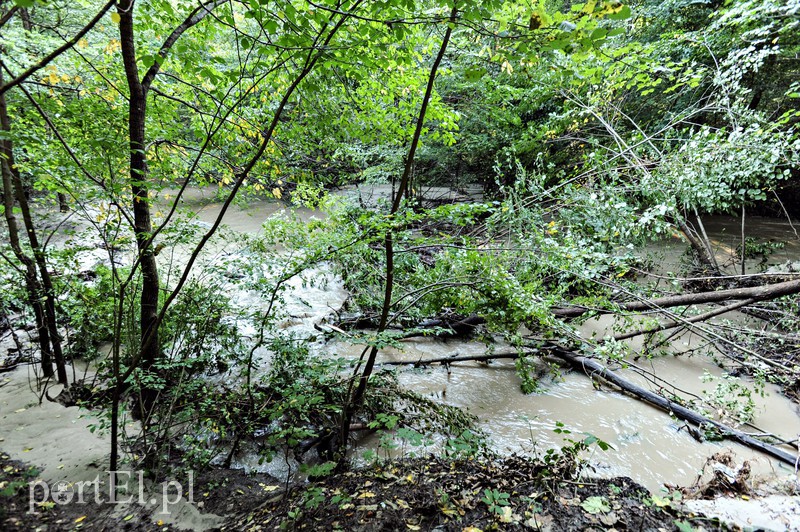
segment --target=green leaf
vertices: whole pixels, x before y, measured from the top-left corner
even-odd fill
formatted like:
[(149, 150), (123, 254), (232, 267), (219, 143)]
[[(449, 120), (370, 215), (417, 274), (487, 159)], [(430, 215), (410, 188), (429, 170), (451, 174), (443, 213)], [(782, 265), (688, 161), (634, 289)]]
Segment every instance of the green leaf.
[(613, 12), (608, 14), (608, 18), (612, 20), (623, 20), (631, 17), (632, 13), (630, 7), (627, 5), (623, 5), (619, 11)]
[(593, 496), (588, 498), (580, 504), (581, 506), (586, 512), (591, 514), (606, 513), (611, 511), (611, 508), (608, 503), (604, 497), (597, 496)]
[(609, 33), (605, 28), (597, 28), (591, 33), (590, 38), (592, 40), (598, 40), (603, 38), (607, 36)]
[(481, 67), (473, 68), (468, 69), (465, 73), (465, 78), (469, 81), (474, 82), (480, 80), (486, 73), (486, 69)]
[(24, 8), (29, 8), (33, 6), (35, 2), (35, 0), (14, 0), (16, 5), (19, 7)]

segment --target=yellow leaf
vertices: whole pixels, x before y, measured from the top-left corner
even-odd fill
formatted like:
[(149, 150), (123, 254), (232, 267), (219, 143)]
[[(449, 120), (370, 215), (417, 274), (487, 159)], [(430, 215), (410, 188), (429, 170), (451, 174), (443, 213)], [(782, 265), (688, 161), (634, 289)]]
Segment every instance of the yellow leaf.
[(117, 23), (117, 24), (120, 22), (121, 18), (119, 14), (120, 13), (113, 13), (112, 12), (111, 17), (112, 22)]
[(272, 191), (273, 196), (278, 199), (281, 199), (282, 196), (280, 188), (275, 187)]
[(266, 485), (262, 483), (260, 483), (260, 485), (265, 492), (271, 492), (279, 489), (279, 486), (275, 485)]
[(133, 514), (129, 514), (123, 518), (123, 521), (128, 521), (132, 519), (133, 518)]
[(462, 532), (484, 532), (480, 529), (475, 527), (469, 526), (463, 529), (462, 528)]
[(365, 498), (371, 498), (375, 497), (375, 493), (367, 491), (368, 492), (364, 492), (358, 495), (358, 498), (364, 499)]
[(85, 515), (80, 517), (79, 517), (73, 522), (78, 523), (79, 523), (85, 520), (87, 516)]
[(164, 525), (164, 521), (160, 519), (155, 523), (159, 526), (163, 526)]
[(670, 500), (667, 498), (654, 495), (652, 498), (654, 505), (658, 507), (666, 507), (670, 505)]

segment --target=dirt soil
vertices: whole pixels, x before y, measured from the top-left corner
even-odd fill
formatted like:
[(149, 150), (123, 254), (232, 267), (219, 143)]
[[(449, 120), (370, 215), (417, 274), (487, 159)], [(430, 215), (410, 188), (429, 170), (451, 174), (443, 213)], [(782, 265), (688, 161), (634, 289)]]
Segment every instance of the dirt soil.
[[(224, 516), (225, 522), (213, 530), (271, 530), (275, 529), (371, 531), (376, 530), (424, 530), (476, 532), (482, 530), (724, 530), (716, 521), (682, 513), (672, 499), (651, 496), (646, 489), (625, 478), (584, 481), (558, 481), (548, 477), (549, 473), (542, 465), (527, 458), (513, 456), (489, 460), (453, 460), (431, 457), (381, 463), (365, 468), (332, 475), (320, 480), (287, 487), (265, 475), (247, 475), (240, 471), (217, 469), (204, 473), (198, 478), (196, 504), (201, 511)], [(106, 510), (94, 513), (92, 508), (77, 504), (37, 507), (35, 513), (28, 513), (28, 482), (37, 478), (37, 471), (3, 453), (0, 457), (0, 529), (5, 531), (50, 530), (137, 530), (148, 531), (176, 529), (175, 525), (146, 519), (148, 514), (116, 515)]]
[(285, 498), (277, 492), (254, 510), (231, 517), (225, 530), (271, 530), (276, 529), (370, 531), (377, 530), (424, 530), (476, 532), (480, 530), (699, 530), (725, 530), (717, 521), (680, 513), (678, 501), (667, 497), (655, 497), (628, 478), (578, 481), (555, 480), (541, 463), (524, 457), (511, 456), (488, 460), (453, 460), (431, 457), (381, 463), (368, 468), (331, 475), (325, 479), (293, 488)]

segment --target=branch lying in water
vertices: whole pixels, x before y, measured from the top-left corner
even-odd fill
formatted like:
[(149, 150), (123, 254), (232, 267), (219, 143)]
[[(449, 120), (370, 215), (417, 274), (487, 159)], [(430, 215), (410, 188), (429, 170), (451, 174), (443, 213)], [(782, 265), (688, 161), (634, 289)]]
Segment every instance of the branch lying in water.
[[(531, 353), (553, 356), (574, 368), (582, 371), (591, 378), (600, 378), (612, 384), (633, 396), (667, 412), (682, 420), (701, 426), (713, 426), (724, 437), (730, 439), (748, 447), (762, 452), (795, 467), (800, 463), (800, 455), (794, 455), (775, 446), (765, 443), (750, 435), (707, 417), (686, 407), (639, 386), (615, 373), (593, 359), (581, 356), (559, 346), (551, 344), (539, 350), (531, 348)], [(449, 364), (470, 361), (486, 362), (494, 360), (519, 358), (520, 352), (515, 351), (481, 355), (471, 355), (444, 357), (431, 359), (421, 359), (414, 361), (391, 361), (381, 365), (410, 365), (416, 367), (438, 364)]]
[(800, 465), (800, 455), (794, 455), (777, 447), (765, 443), (745, 433), (706, 417), (684, 406), (669, 400), (655, 393), (645, 389), (625, 379), (594, 360), (573, 353), (565, 349), (553, 348), (551, 352), (591, 378), (598, 377), (620, 388), (626, 392), (681, 419), (699, 425), (713, 426), (726, 438), (736, 441), (746, 446), (760, 451), (794, 467)]
[(392, 361), (384, 362), (380, 365), (411, 365), (415, 367), (427, 366), (434, 364), (448, 364), (460, 362), (471, 361), (488, 362), (488, 361), (504, 359), (517, 359), (521, 355), (518, 351), (508, 352), (479, 355), (474, 355), (454, 356), (429, 359), (421, 359), (414, 361)]
[[(741, 299), (752, 299), (754, 302), (773, 299), (784, 296), (800, 293), (800, 280), (793, 280), (775, 284), (744, 288), (739, 288), (707, 292), (684, 294), (651, 299), (646, 299), (620, 304), (620, 310), (633, 312), (655, 310), (673, 307), (718, 302)], [(600, 313), (613, 313), (618, 311), (611, 309), (594, 309), (577, 307), (556, 308), (552, 310), (554, 315), (561, 317), (577, 317), (592, 311)]]

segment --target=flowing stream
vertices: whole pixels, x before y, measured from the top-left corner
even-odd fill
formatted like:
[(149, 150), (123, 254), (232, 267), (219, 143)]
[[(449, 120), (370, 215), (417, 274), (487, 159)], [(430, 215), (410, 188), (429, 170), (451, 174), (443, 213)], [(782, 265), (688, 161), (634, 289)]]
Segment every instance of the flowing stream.
[[(587, 376), (574, 372), (551, 375), (543, 369), (540, 392), (524, 396), (513, 362), (500, 360), (487, 365), (468, 361), (451, 366), (401, 370), (400, 378), (403, 385), (444, 402), (464, 408), (478, 416), (496, 451), (528, 454), (564, 445), (564, 437), (579, 439), (590, 433), (614, 446), (607, 452), (596, 449), (590, 457), (596, 474), (604, 476), (627, 475), (656, 493), (664, 484), (685, 485), (693, 482), (711, 454), (726, 450), (734, 452), (737, 461), (749, 460), (755, 474), (773, 478), (793, 474), (792, 469), (759, 453), (730, 442), (699, 443), (683, 428), (683, 423), (654, 408), (611, 389), (596, 387)], [(703, 382), (703, 375), (720, 377), (724, 372), (705, 355), (641, 357), (637, 363), (662, 379), (654, 383), (629, 369), (620, 370), (626, 377), (650, 389), (672, 391), (672, 386), (697, 395), (714, 390), (715, 382)], [(754, 426), (792, 441), (800, 437), (800, 417), (797, 406), (783, 396), (775, 386), (767, 385), (764, 396), (751, 392), (756, 405)], [(404, 341), (402, 351), (387, 349), (381, 353), (379, 362), (485, 354), (487, 347), (481, 342), (419, 338)], [(292, 287), (303, 303), (289, 313), (297, 320), (287, 325), (308, 331), (317, 321), (347, 298), (340, 281), (330, 278), (327, 289), (301, 288), (299, 283)], [(800, 261), (800, 242), (788, 222), (754, 217), (747, 220), (746, 233), (762, 242), (771, 239), (787, 242), (784, 248), (771, 255), (770, 263)], [(284, 209), (280, 203), (264, 201), (230, 209), (223, 222), (238, 231), (257, 233), (266, 217)], [(706, 229), (722, 262), (737, 245), (742, 237), (739, 218), (718, 216), (706, 219)], [(675, 239), (651, 245), (647, 250), (658, 265), (656, 273), (678, 272), (687, 245)], [(703, 340), (689, 332), (672, 338), (668, 350), (675, 355), (698, 348)], [(314, 350), (322, 355), (359, 356), (362, 346), (317, 343)], [(580, 330), (585, 337), (612, 333), (613, 319), (605, 318), (588, 321)], [(220, 207), (212, 201), (197, 210), (200, 221), (212, 222)], [(386, 189), (371, 189), (368, 202), (388, 194)], [(555, 434), (556, 422), (562, 422), (573, 434)], [(747, 264), (748, 273), (758, 272), (758, 260)], [(634, 354), (641, 354), (642, 345), (635, 341), (630, 345)], [(302, 208), (297, 214), (306, 220), (315, 214)], [(375, 438), (362, 445), (361, 450), (378, 444)], [(730, 260), (729, 268), (738, 272), (740, 265)], [(752, 390), (754, 384), (743, 379), (742, 383)], [(744, 431), (759, 432), (745, 426)]]
[[(731, 449), (739, 462), (749, 460), (755, 474), (773, 478), (794, 474), (791, 468), (731, 442), (699, 443), (683, 427), (683, 423), (652, 407), (603, 386), (596, 387), (585, 375), (570, 371), (552, 375), (543, 364), (540, 392), (524, 396), (512, 361), (500, 360), (488, 365), (470, 362), (426, 369), (400, 369), (400, 380), (404, 386), (443, 402), (465, 408), (477, 416), (497, 452), (530, 454), (565, 445), (564, 437), (578, 439), (589, 433), (614, 446), (607, 452), (596, 449), (589, 458), (599, 476), (629, 476), (656, 493), (664, 484), (691, 485), (711, 454)], [(702, 380), (704, 374), (720, 377), (723, 371), (703, 354), (675, 356), (702, 346), (702, 340), (689, 332), (672, 338), (667, 350), (674, 355), (640, 358), (636, 363), (662, 379), (653, 383), (629, 369), (619, 370), (628, 378), (649, 389), (672, 391), (672, 386), (699, 395), (716, 385)], [(287, 319), (280, 326), (301, 335), (315, 335), (314, 325), (343, 305), (348, 296), (341, 281), (323, 267), (307, 273), (305, 279), (326, 280), (309, 285), (301, 278), (291, 280), (285, 299)], [(772, 432), (789, 441), (800, 438), (800, 416), (796, 405), (782, 396), (776, 387), (767, 384), (763, 398), (754, 392), (756, 429), (744, 427), (745, 432)], [(487, 346), (477, 341), (445, 340), (419, 338), (403, 341), (403, 350), (383, 349), (379, 362), (486, 354)], [(800, 261), (800, 241), (788, 222), (754, 217), (747, 219), (746, 233), (762, 241), (771, 239), (788, 242), (770, 258), (770, 264)], [(251, 201), (246, 206), (232, 205), (222, 222), (235, 232), (258, 234), (266, 217), (283, 212), (286, 206), (277, 201)], [(706, 229), (722, 261), (742, 238), (739, 218), (719, 216), (706, 219)], [(677, 239), (651, 244), (646, 250), (654, 259), (656, 273), (679, 272), (686, 245)], [(209, 228), (222, 208), (210, 191), (188, 189), (183, 204), (197, 215), (193, 223)], [(362, 346), (316, 341), (311, 348), (319, 356), (359, 356)], [(604, 318), (589, 321), (579, 329), (584, 337), (613, 335), (614, 319)], [(390, 187), (374, 187), (368, 190), (348, 189), (343, 193), (360, 199), (363, 204), (371, 204), (390, 195)], [(242, 308), (257, 308), (264, 303), (257, 294), (238, 289), (231, 282), (230, 297)], [(211, 245), (205, 255), (235, 253), (234, 243)], [(306, 209), (295, 209), (295, 214), (306, 221), (320, 214)], [(168, 260), (180, 263), (189, 250), (177, 250)], [(556, 422), (561, 422), (572, 434), (555, 434)], [(632, 354), (644, 354), (641, 343), (631, 342)], [(747, 264), (748, 274), (759, 271), (758, 260)], [(376, 438), (362, 444), (361, 450), (378, 445)], [(263, 369), (269, 366), (269, 354), (262, 350)], [(443, 197), (455, 194), (438, 188), (434, 192)], [(737, 273), (741, 266), (733, 261), (728, 267)], [(731, 319), (747, 320), (744, 316), (722, 316)], [(104, 250), (97, 250), (90, 257), (103, 256)], [(426, 450), (400, 448), (400, 452), (412, 450), (418, 453)], [(245, 467), (258, 467), (245, 462), (238, 463)], [(274, 465), (266, 469), (278, 475)], [(742, 380), (752, 390), (753, 384)]]

